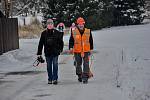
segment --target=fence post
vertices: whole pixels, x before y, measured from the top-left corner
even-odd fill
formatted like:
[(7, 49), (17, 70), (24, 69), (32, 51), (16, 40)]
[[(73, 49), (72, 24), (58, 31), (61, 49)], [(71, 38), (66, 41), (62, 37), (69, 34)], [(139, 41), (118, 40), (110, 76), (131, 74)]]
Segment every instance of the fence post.
[(7, 30), (6, 29), (7, 25), (7, 21), (5, 20), (8, 20), (4, 18), (3, 20), (2, 18), (2, 32), (3, 38), (2, 36), (3, 40), (3, 53), (7, 52), (8, 45), (8, 41), (7, 43), (8, 40), (7, 35)]
[(19, 49), (19, 38), (18, 25), (18, 19), (16, 17), (14, 20), (14, 41), (15, 45), (14, 43), (14, 49)]
[(4, 54), (3, 53), (3, 41), (2, 28), (2, 20), (0, 18), (0, 55)]

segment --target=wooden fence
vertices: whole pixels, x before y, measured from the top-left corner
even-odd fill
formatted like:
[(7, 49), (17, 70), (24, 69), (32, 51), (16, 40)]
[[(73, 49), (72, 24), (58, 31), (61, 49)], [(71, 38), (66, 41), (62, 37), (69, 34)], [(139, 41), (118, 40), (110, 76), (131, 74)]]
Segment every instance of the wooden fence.
[(0, 55), (8, 51), (18, 49), (19, 47), (19, 43), (18, 28), (18, 22), (16, 18), (0, 18)]

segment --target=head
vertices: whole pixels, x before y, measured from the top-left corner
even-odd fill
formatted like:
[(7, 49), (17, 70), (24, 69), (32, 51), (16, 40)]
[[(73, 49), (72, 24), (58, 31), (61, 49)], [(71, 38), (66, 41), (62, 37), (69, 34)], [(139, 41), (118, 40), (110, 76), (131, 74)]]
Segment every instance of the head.
[(59, 23), (59, 27), (60, 26), (64, 27), (64, 23), (60, 22), (62, 23)]
[(64, 23), (59, 23), (57, 26), (58, 30), (61, 32), (63, 32), (65, 27)]
[(77, 20), (77, 27), (81, 30), (83, 30), (85, 26), (85, 20), (81, 17), (80, 16)]
[(54, 23), (52, 19), (48, 19), (46, 25), (47, 23), (47, 29), (53, 29), (54, 27)]
[(75, 27), (75, 23), (71, 23), (73, 24), (70, 26)]

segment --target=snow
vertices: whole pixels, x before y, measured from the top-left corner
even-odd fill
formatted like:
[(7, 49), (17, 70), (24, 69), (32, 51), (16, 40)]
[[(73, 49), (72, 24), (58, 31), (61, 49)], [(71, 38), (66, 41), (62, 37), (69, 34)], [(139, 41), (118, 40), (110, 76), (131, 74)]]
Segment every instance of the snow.
[[(59, 62), (59, 81), (58, 85), (47, 85), (47, 79), (46, 64), (40, 65), (41, 66), (36, 68), (32, 66), (36, 56), (37, 47), (39, 39), (20, 39), (20, 49), (8, 52), (0, 56), (0, 100), (93, 100), (150, 100), (150, 66), (150, 51), (149, 53), (150, 45), (150, 24), (130, 26), (125, 26), (108, 28), (92, 32), (94, 40), (94, 53), (93, 64), (91, 69), (94, 75), (94, 77), (90, 79), (88, 84), (83, 84), (78, 82), (75, 73), (75, 69), (73, 65), (73, 55), (60, 55)], [(64, 36), (65, 46), (64, 51), (68, 49), (69, 36)], [(23, 74), (25, 75), (17, 74), (10, 74), (10, 72), (19, 72), (18, 71), (32, 72), (34, 73)]]

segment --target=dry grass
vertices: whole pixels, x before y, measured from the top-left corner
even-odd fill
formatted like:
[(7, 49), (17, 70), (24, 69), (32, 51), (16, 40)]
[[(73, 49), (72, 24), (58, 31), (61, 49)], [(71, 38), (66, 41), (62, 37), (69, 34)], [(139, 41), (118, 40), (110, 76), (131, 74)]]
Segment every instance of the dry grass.
[[(45, 29), (40, 25), (28, 25), (24, 26), (19, 26), (19, 38), (38, 38), (41, 34), (41, 32)], [(69, 28), (66, 28), (64, 35), (70, 34), (69, 33)]]
[(44, 30), (41, 25), (35, 24), (30, 24), (32, 25), (20, 26), (19, 27), (19, 38), (35, 38), (39, 37), (42, 31)]
[[(41, 34), (41, 33), (44, 29), (40, 23), (36, 18), (30, 25), (20, 26), (19, 27), (19, 38), (38, 38)], [(66, 34), (64, 35), (69, 34), (69, 28), (66, 28), (66, 29), (64, 34)]]
[(19, 27), (19, 38), (35, 38), (39, 37), (42, 31), (44, 30), (42, 26), (39, 21), (35, 18), (36, 19), (33, 19), (31, 24), (30, 25), (20, 26)]

